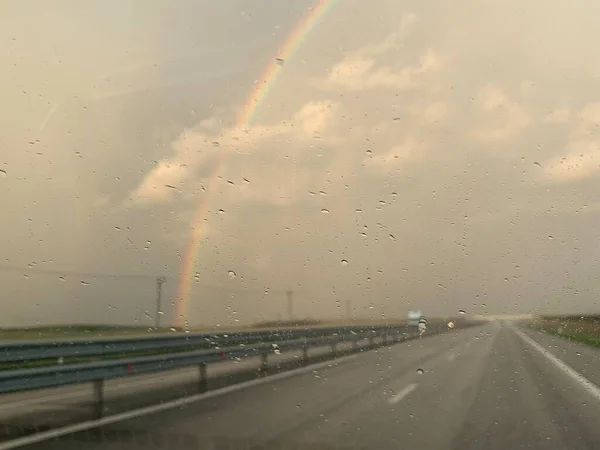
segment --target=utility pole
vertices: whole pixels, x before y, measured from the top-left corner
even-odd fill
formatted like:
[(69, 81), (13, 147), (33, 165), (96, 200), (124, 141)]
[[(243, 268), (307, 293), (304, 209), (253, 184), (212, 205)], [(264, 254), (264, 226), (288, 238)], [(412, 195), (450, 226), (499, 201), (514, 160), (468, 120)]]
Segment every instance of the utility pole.
[(155, 322), (155, 326), (157, 330), (160, 328), (160, 318), (163, 313), (161, 307), (162, 309), (162, 286), (166, 281), (166, 277), (162, 276), (156, 278), (157, 288), (156, 307)]
[(291, 290), (287, 290), (286, 292), (289, 320), (293, 320), (293, 291)]

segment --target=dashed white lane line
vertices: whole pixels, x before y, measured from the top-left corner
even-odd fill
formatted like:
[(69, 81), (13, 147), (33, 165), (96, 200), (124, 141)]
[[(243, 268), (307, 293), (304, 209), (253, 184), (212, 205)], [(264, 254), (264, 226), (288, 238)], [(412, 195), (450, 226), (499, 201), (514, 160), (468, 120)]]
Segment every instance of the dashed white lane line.
[(389, 398), (388, 402), (392, 404), (395, 404), (399, 402), (417, 388), (417, 384), (413, 383), (408, 385), (397, 394), (390, 398)]
[(512, 329), (522, 339), (532, 347), (541, 353), (551, 362), (564, 373), (570, 377), (580, 385), (584, 389), (596, 399), (600, 401), (600, 388), (564, 362), (555, 356), (530, 337), (521, 331), (514, 328)]

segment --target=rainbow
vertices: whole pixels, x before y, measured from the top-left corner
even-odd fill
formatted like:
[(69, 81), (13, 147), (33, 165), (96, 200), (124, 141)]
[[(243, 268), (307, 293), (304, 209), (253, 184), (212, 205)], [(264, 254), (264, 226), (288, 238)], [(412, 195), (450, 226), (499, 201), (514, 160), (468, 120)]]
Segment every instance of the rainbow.
[[(253, 118), (274, 85), (283, 67), (291, 58), (320, 20), (340, 0), (317, 0), (304, 17), (297, 24), (279, 49), (276, 56), (272, 58), (260, 77), (254, 84), (254, 88), (248, 96), (236, 118), (235, 127), (240, 128), (251, 124)], [(190, 243), (185, 252), (176, 301), (175, 321), (178, 326), (182, 326), (184, 322), (185, 308), (188, 301), (197, 257), (205, 229), (204, 224), (211, 205), (217, 183), (225, 165), (227, 152), (223, 151), (216, 168), (210, 177), (207, 183), (209, 187), (194, 216)]]

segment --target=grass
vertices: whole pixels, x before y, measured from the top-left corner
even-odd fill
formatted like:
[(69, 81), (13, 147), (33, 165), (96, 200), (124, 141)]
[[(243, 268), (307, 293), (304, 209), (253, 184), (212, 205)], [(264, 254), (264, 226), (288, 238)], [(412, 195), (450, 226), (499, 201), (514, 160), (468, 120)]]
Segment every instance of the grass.
[(573, 341), (600, 348), (600, 336), (598, 336), (582, 333), (566, 331), (559, 331), (559, 329), (540, 326), (531, 326), (531, 328), (564, 338), (565, 339)]
[[(528, 327), (554, 335), (569, 340), (582, 343), (591, 346), (600, 348), (600, 327), (597, 328), (598, 324), (599, 316), (595, 315), (587, 316), (546, 316), (539, 318), (537, 322), (527, 324)], [(587, 328), (593, 332), (583, 332)], [(577, 327), (576, 330), (568, 329)]]
[(38, 327), (16, 328), (6, 328), (0, 329), (0, 341), (36, 340), (53, 339), (84, 338), (130, 336), (148, 335), (170, 333), (183, 332), (181, 329), (163, 327), (158, 329), (145, 327), (125, 326), (79, 325), (68, 325), (64, 326), (54, 326), (50, 327), (42, 326)]

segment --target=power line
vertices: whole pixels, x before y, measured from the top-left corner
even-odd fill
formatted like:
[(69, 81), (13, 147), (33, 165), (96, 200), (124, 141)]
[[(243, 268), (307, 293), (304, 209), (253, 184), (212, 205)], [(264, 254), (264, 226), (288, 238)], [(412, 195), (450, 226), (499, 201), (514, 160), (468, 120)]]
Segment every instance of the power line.
[[(33, 266), (24, 267), (14, 265), (0, 264), (0, 272), (27, 273), (32, 273), (41, 275), (56, 276), (66, 276), (99, 279), (123, 279), (156, 280), (157, 275), (141, 274), (131, 274), (123, 273), (117, 274), (113, 273), (89, 272), (66, 270), (40, 268)], [(249, 288), (229, 286), (202, 284), (193, 283), (200, 288), (211, 289), (224, 291), (245, 293), (254, 292), (265, 292), (265, 289), (257, 288)], [(285, 289), (267, 289), (270, 294), (276, 294), (285, 292)], [(167, 276), (161, 276), (165, 281), (170, 280), (179, 280), (179, 277)]]

